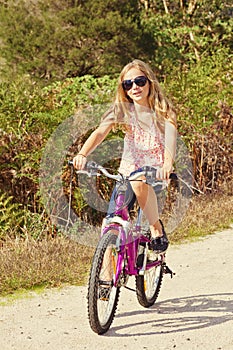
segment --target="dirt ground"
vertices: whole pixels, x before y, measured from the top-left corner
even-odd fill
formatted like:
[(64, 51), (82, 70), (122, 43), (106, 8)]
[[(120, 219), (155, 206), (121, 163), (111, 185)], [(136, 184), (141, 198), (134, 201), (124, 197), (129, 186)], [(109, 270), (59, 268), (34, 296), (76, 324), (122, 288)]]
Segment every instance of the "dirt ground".
[[(183, 350), (233, 350), (233, 228), (216, 234), (199, 241), (178, 246), (171, 246), (167, 254), (167, 264), (177, 273), (172, 280), (169, 275), (165, 275), (163, 283), (158, 300), (152, 308), (148, 309), (141, 307), (137, 301), (135, 293), (126, 289), (121, 290), (119, 306), (111, 328), (105, 335), (99, 336), (93, 333), (88, 324), (86, 297), (87, 287), (69, 287), (58, 290), (49, 290), (40, 295), (32, 294), (30, 298), (20, 299), (9, 305), (0, 306), (0, 342), (1, 350), (29, 350), (73, 350), (78, 349), (113, 350), (117, 349), (138, 350), (152, 349), (163, 350), (170, 350), (174, 349)], [(134, 281), (131, 277), (130, 286), (134, 286)]]

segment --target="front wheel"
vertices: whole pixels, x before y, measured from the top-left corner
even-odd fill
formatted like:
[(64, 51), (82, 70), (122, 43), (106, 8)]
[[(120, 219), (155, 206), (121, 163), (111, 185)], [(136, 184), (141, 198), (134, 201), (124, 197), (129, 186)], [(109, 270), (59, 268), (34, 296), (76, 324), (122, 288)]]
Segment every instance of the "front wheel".
[(161, 287), (163, 275), (163, 271), (162, 264), (145, 271), (145, 274), (136, 276), (136, 291), (138, 302), (144, 307), (148, 307), (152, 306), (155, 302), (158, 296)]
[(89, 322), (92, 330), (98, 334), (103, 334), (109, 329), (114, 318), (119, 298), (120, 289), (112, 285), (116, 271), (117, 259), (118, 255), (116, 246), (117, 236), (114, 232), (110, 231), (104, 235), (99, 242), (94, 255), (89, 279), (88, 294), (88, 312)]

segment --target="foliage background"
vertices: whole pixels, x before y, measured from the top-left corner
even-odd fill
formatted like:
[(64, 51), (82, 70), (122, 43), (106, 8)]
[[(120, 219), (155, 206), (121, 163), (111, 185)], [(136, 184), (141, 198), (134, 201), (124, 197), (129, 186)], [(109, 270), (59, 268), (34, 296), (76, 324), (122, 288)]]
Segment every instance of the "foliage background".
[[(1, 49), (0, 66), (1, 75), (0, 86), (0, 151), (0, 213), (0, 238), (33, 236), (36, 240), (45, 234), (53, 235), (56, 229), (50, 224), (40, 200), (38, 184), (38, 171), (42, 152), (49, 137), (59, 124), (78, 110), (90, 104), (101, 104), (110, 102), (115, 90), (116, 79), (123, 65), (136, 57), (149, 62), (157, 74), (159, 80), (176, 106), (178, 113), (179, 132), (189, 149), (195, 172), (195, 184), (199, 192), (206, 193), (220, 192), (232, 196), (232, 103), (233, 65), (232, 54), (233, 10), (231, 0), (205, 0), (179, 1), (153, 0), (148, 1), (138, 0), (66, 0), (0, 0), (0, 45)], [(80, 213), (85, 208), (79, 207)]]

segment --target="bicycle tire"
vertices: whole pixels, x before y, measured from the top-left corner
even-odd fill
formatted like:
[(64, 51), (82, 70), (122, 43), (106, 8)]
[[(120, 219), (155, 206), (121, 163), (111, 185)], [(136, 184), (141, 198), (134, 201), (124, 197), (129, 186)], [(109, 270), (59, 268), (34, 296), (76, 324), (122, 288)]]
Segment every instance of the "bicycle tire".
[(158, 297), (162, 282), (163, 276), (163, 270), (162, 265), (160, 265), (156, 267), (152, 267), (151, 269), (145, 271), (144, 275), (137, 275), (136, 278), (136, 293), (138, 301), (142, 306), (146, 308), (150, 307), (154, 304)]
[[(117, 307), (120, 292), (120, 288), (112, 286), (109, 289), (108, 299), (101, 300), (99, 295), (101, 286), (100, 285), (100, 280), (103, 280), (104, 268), (110, 268), (108, 267), (103, 267), (104, 263), (104, 254), (111, 254), (115, 262), (117, 259), (117, 254), (116, 245), (117, 235), (111, 231), (108, 231), (100, 240), (98, 244), (94, 255), (89, 279), (88, 290), (88, 313), (89, 323), (91, 328), (95, 333), (100, 334), (107, 332), (111, 325), (113, 321)], [(106, 250), (110, 247), (109, 251)]]

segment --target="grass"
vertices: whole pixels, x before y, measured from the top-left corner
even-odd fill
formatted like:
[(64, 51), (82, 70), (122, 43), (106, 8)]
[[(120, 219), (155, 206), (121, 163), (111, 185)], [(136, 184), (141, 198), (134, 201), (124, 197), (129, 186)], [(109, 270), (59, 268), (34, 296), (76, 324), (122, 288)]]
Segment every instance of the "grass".
[[(29, 239), (25, 240), (9, 239), (4, 242), (1, 247), (0, 262), (1, 269), (0, 278), (0, 295), (4, 296), (15, 293), (18, 295), (22, 294), (26, 290), (35, 290), (54, 287), (59, 287), (65, 284), (74, 285), (82, 285), (86, 284), (93, 254), (93, 248), (79, 245), (74, 241), (64, 237), (57, 237), (55, 238), (45, 238), (40, 241)], [(232, 223), (232, 217), (233, 197), (225, 195), (205, 196), (204, 195), (193, 198), (187, 214), (182, 223), (170, 237), (171, 244), (177, 244), (190, 241), (229, 227)]]
[(32, 298), (36, 295), (38, 295), (44, 292), (45, 288), (44, 286), (35, 286), (28, 290), (29, 289), (23, 289), (21, 288), (13, 293), (5, 295), (0, 297), (0, 306), (5, 306), (13, 304), (14, 302), (23, 298), (24, 299), (28, 299)]
[(193, 198), (190, 205), (186, 215), (183, 220), (181, 224), (169, 237), (172, 243), (182, 243), (192, 241), (199, 238), (230, 227), (233, 222), (233, 214), (232, 210), (233, 204), (233, 197), (226, 195), (201, 195)]
[(3, 296), (21, 290), (21, 291), (34, 289), (39, 287), (43, 288), (50, 287), (57, 287), (67, 283), (77, 285), (83, 285), (87, 279), (87, 273), (89, 269), (93, 252), (93, 248), (78, 245), (75, 241), (69, 239), (64, 237), (59, 237), (55, 238), (45, 239), (37, 241), (31, 239), (27, 240), (8, 240), (1, 246), (0, 263), (1, 268), (0, 281), (0, 295)]

